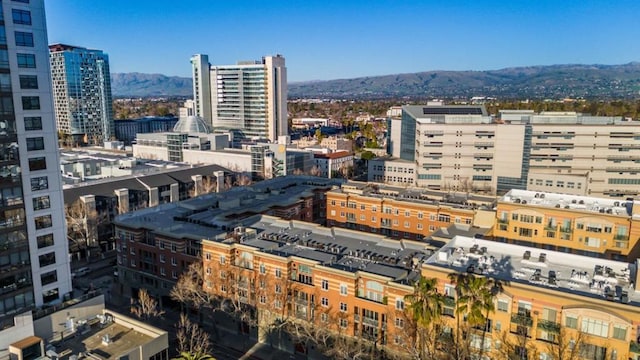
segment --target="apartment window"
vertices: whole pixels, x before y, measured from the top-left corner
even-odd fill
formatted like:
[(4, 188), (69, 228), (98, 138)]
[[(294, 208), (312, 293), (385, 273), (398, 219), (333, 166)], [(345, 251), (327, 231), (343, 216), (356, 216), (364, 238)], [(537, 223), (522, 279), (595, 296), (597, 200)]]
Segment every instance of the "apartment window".
[(404, 309), (405, 303), (404, 305), (404, 300), (400, 298), (397, 298), (396, 301), (396, 310), (404, 310)]
[(37, 76), (35, 75), (21, 75), (19, 76), (20, 84), (20, 88), (23, 89), (38, 89), (38, 83)]
[(18, 67), (21, 68), (34, 68), (36, 67), (35, 56), (34, 54), (26, 54), (18, 53), (17, 55), (17, 59)]
[(35, 217), (34, 222), (35, 220), (35, 226), (37, 230), (40, 229), (48, 228), (52, 226), (52, 219), (51, 215), (43, 215), (45, 216), (41, 216)]
[(47, 254), (41, 255), (39, 257), (39, 263), (40, 267), (44, 267), (53, 264), (55, 264), (56, 261), (54, 252), (52, 252)]
[(30, 47), (34, 47), (34, 42), (32, 33), (16, 31), (15, 34), (15, 40), (16, 46)]
[(50, 199), (48, 195), (45, 196), (33, 197), (33, 206), (34, 210), (39, 210), (46, 209), (50, 208)]
[(36, 158), (30, 158), (29, 161), (29, 169), (32, 171), (41, 170), (46, 169), (46, 158), (44, 157), (38, 157)]
[(22, 99), (22, 104), (23, 110), (40, 110), (40, 104), (39, 97), (37, 96), (23, 96)]
[(54, 239), (53, 234), (45, 234), (47, 235), (42, 235), (37, 237), (37, 245), (38, 249), (39, 249), (54, 245)]
[(612, 337), (619, 340), (626, 340), (627, 328), (626, 326), (616, 325), (614, 325), (613, 329), (613, 333)]
[(53, 271), (52, 271), (41, 274), (41, 283), (43, 286), (46, 285), (53, 283), (57, 281), (57, 271), (55, 270)]
[(28, 131), (38, 130), (42, 130), (42, 121), (41, 117), (26, 117), (25, 116), (24, 121), (25, 130)]
[(327, 307), (329, 306), (329, 302), (328, 298), (324, 297), (322, 297), (321, 300), (321, 304), (323, 307)]
[(566, 316), (565, 321), (565, 325), (567, 328), (576, 329), (577, 329), (578, 325), (578, 319), (575, 317), (570, 316)]
[(329, 290), (329, 282), (326, 280), (322, 280), (321, 284), (322, 290), (326, 291)]
[(27, 145), (27, 151), (33, 151), (44, 150), (44, 138), (42, 137), (35, 137), (33, 138), (28, 138), (26, 139)]
[(340, 306), (340, 311), (343, 312), (347, 312), (348, 310), (348, 305), (346, 303), (342, 303), (341, 301)]
[(601, 320), (587, 318), (583, 318), (582, 323), (581, 330), (586, 333), (589, 334), (604, 337), (608, 337), (609, 323)]
[(340, 293), (341, 295), (345, 295), (345, 297), (348, 293), (348, 289), (347, 285), (343, 284), (341, 284), (340, 287)]
[(14, 24), (27, 25), (31, 25), (32, 21), (31, 19), (31, 15), (30, 11), (18, 9), (12, 9), (12, 16), (13, 22)]

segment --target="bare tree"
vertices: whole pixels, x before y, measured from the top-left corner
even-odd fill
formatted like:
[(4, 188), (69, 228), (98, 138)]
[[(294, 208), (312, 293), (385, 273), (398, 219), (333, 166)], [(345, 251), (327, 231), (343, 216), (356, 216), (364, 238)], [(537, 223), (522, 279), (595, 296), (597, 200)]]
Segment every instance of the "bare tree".
[(85, 251), (85, 257), (90, 258), (90, 248), (97, 246), (98, 236), (98, 226), (105, 221), (104, 216), (102, 216), (93, 208), (89, 206), (79, 198), (74, 203), (65, 206), (65, 216), (67, 224), (67, 232), (68, 239), (74, 242), (78, 251)]
[(152, 317), (159, 317), (163, 315), (164, 311), (160, 310), (157, 302), (154, 298), (149, 295), (147, 290), (143, 288), (139, 290), (138, 296), (138, 300), (131, 305), (131, 313), (135, 315), (141, 319), (146, 320)]
[(176, 334), (177, 338), (178, 352), (183, 353), (194, 354), (198, 355), (209, 354), (211, 350), (211, 345), (208, 333), (202, 329), (196, 324), (190, 321), (188, 317), (184, 314), (181, 314), (180, 319), (177, 325), (177, 330)]

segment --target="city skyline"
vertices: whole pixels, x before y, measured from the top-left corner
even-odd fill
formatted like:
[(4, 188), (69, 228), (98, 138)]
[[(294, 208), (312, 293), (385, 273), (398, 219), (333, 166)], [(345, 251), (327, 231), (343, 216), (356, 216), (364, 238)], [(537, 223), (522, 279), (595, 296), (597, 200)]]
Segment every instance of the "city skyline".
[[(58, 0), (46, 2), (51, 41), (102, 49), (111, 55), (112, 72), (141, 72), (190, 77), (189, 57), (198, 53), (209, 54), (212, 63), (233, 64), (239, 59), (254, 60), (256, 54), (282, 54), (287, 58), (290, 81), (325, 80), (435, 70), (492, 70), (508, 67), (572, 63), (593, 64), (621, 64), (640, 59), (640, 49), (627, 46), (640, 34), (640, 30), (624, 24), (633, 24), (633, 15), (640, 11), (640, 4), (629, 1), (610, 3), (595, 1), (587, 3), (542, 1), (524, 4), (500, 1), (454, 2), (439, 4), (431, 1), (415, 2), (378, 1), (372, 4), (354, 0), (346, 4), (335, 1), (323, 2), (310, 1), (293, 6), (285, 1), (248, 3), (192, 1), (187, 6), (177, 7), (170, 1), (140, 1), (135, 3), (119, 1), (89, 3), (76, 0)], [(216, 34), (223, 34), (225, 41), (216, 40)]]

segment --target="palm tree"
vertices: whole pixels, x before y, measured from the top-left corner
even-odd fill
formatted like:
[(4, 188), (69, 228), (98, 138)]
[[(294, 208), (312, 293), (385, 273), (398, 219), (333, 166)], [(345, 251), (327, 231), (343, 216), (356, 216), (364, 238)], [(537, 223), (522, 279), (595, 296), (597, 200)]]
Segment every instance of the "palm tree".
[(495, 311), (494, 299), (495, 293), (501, 289), (500, 284), (492, 279), (485, 277), (477, 277), (468, 273), (465, 277), (465, 281), (458, 283), (460, 288), (458, 300), (458, 309), (459, 314), (465, 314), (468, 322), (470, 326), (475, 327), (482, 326), (483, 331), (480, 352), (480, 358), (484, 349), (484, 344), (487, 328), (486, 324), (490, 313)]
[(197, 353), (188, 352), (184, 351), (185, 352), (181, 352), (179, 356), (172, 359), (173, 360), (215, 360), (215, 358), (211, 355), (197, 352)]
[[(407, 309), (410, 317), (416, 325), (416, 347), (420, 358), (431, 358), (433, 351), (429, 351), (425, 346), (432, 344), (434, 339), (430, 339), (428, 335), (429, 331), (433, 326), (437, 326), (436, 322), (440, 319), (444, 302), (444, 295), (438, 292), (438, 280), (435, 278), (429, 278), (421, 277), (417, 284), (415, 284), (414, 293), (405, 297), (409, 305)], [(437, 331), (431, 331), (431, 334), (439, 332)]]

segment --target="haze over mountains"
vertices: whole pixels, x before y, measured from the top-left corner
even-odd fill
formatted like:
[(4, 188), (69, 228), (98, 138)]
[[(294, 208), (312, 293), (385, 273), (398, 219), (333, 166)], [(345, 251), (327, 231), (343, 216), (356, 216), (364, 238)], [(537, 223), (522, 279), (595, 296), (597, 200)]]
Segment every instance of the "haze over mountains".
[[(587, 65), (575, 64), (508, 68), (488, 71), (434, 71), (322, 81), (289, 83), (289, 98), (375, 99), (392, 98), (411, 98), (415, 99), (438, 98), (453, 98), (468, 99), (474, 96), (483, 96), (514, 99), (579, 98), (624, 99), (640, 97), (640, 61), (621, 65)], [(161, 74), (117, 73), (112, 75), (112, 89), (114, 96), (134, 96), (138, 97), (153, 96), (192, 96), (192, 79), (182, 77), (169, 77)]]

